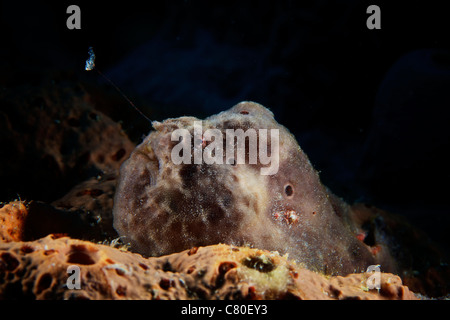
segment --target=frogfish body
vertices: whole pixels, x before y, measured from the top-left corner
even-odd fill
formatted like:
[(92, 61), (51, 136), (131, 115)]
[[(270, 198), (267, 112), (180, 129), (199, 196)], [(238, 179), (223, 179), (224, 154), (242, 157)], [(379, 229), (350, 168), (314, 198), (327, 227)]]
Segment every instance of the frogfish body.
[[(323, 186), (317, 173), (291, 133), (275, 121), (273, 113), (263, 106), (253, 102), (241, 102), (230, 109), (202, 120), (192, 117), (182, 117), (153, 123), (154, 129), (122, 165), (114, 203), (114, 226), (120, 235), (131, 245), (131, 249), (146, 256), (157, 256), (181, 251), (196, 246), (224, 243), (238, 246), (247, 245), (284, 254), (313, 270), (328, 274), (343, 274), (365, 271), (368, 266), (379, 263), (380, 255), (376, 255), (371, 248), (358, 238), (356, 227), (351, 223), (349, 206)], [(225, 151), (239, 143), (226, 141), (229, 129), (256, 133), (256, 139), (252, 140), (248, 135), (244, 144), (244, 163), (229, 158), (232, 154)], [(251, 152), (259, 151), (263, 143), (267, 143), (267, 156), (271, 157), (272, 163), (264, 163), (256, 156), (257, 161), (250, 161)], [(200, 141), (196, 141), (195, 124), (201, 121)], [(206, 150), (219, 161), (208, 163), (205, 156)], [(203, 152), (202, 162), (193, 161), (195, 152)], [(262, 174), (261, 168), (276, 167), (272, 174)], [(186, 160), (180, 163), (174, 160), (174, 147), (176, 157)], [(205, 134), (208, 129), (213, 130), (214, 138)], [(172, 138), (175, 130), (185, 134)], [(277, 132), (278, 140), (268, 132)], [(209, 147), (215, 143), (214, 153)], [(251, 149), (256, 140), (257, 147)], [(241, 150), (236, 148), (234, 155)]]

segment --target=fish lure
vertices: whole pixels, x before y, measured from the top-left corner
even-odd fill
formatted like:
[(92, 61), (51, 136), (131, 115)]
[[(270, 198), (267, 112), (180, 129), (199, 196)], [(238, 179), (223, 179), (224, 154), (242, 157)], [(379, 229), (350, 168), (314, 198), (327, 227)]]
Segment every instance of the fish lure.
[(89, 52), (88, 50), (89, 56), (89, 57), (86, 61), (85, 69), (86, 71), (90, 71), (94, 69), (95, 65), (95, 56), (96, 58), (94, 51), (93, 52), (93, 47), (89, 47)]
[(142, 116), (151, 123), (152, 122), (150, 118), (149, 118), (138, 108), (135, 105), (116, 85), (97, 68), (95, 68), (95, 63), (95, 59), (96, 57), (92, 46), (90, 46), (88, 51), (89, 57), (86, 61), (85, 69), (86, 71), (90, 71), (94, 69), (94, 67), (99, 74), (112, 85), (133, 108)]

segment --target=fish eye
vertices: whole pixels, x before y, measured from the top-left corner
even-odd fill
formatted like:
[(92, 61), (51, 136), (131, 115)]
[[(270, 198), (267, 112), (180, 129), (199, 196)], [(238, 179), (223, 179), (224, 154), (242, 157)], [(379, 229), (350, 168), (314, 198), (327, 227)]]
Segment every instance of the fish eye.
[(294, 191), (292, 186), (289, 184), (287, 184), (284, 189), (285, 194), (289, 197), (293, 195)]
[(241, 112), (240, 110), (240, 114), (247, 115), (249, 114), (249, 112), (245, 110), (242, 110)]

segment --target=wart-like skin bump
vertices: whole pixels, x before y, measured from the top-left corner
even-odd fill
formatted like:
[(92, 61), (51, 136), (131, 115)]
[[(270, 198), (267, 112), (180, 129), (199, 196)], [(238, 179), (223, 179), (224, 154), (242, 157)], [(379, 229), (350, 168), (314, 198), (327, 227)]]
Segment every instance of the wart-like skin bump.
[(348, 217), (349, 206), (328, 191), (321, 183), (317, 173), (291, 133), (275, 121), (273, 113), (263, 106), (253, 102), (241, 102), (228, 110), (202, 120), (203, 129), (219, 129), (225, 138), (226, 129), (279, 129), (279, 169), (275, 175), (261, 175), (261, 164), (228, 164), (224, 158), (224, 164), (174, 164), (171, 158), (172, 148), (179, 142), (171, 140), (171, 133), (177, 129), (187, 129), (193, 135), (195, 121), (201, 121), (193, 117), (183, 117), (152, 123), (155, 131), (151, 132), (122, 165), (114, 203), (114, 227), (125, 240), (130, 243), (132, 250), (147, 256), (157, 256), (181, 251), (192, 247), (221, 243), (236, 245), (248, 245), (285, 254), (311, 269), (328, 274), (343, 274), (365, 271), (368, 266), (379, 263), (371, 248), (358, 239)]

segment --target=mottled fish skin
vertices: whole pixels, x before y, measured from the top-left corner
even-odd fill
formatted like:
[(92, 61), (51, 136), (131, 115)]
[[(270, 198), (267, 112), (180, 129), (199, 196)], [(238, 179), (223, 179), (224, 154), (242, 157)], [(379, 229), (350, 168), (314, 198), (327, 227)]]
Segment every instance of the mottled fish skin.
[(253, 246), (286, 254), (310, 269), (328, 274), (342, 274), (365, 271), (368, 266), (378, 263), (367, 245), (356, 238), (355, 233), (348, 219), (348, 206), (324, 187), (305, 153), (300, 148), (294, 136), (284, 127), (276, 122), (271, 111), (255, 102), (242, 102), (227, 110), (202, 121), (203, 129), (216, 128), (221, 130), (225, 138), (225, 129), (279, 129), (279, 171), (273, 175), (260, 175), (261, 164), (185, 164), (175, 165), (171, 159), (171, 150), (178, 142), (171, 141), (171, 133), (178, 128), (188, 129), (192, 134), (194, 121), (201, 121), (193, 117), (182, 117), (153, 123), (155, 131), (151, 132), (122, 165), (114, 203), (114, 227), (131, 245), (131, 249), (146, 256), (157, 256), (181, 251), (191, 247), (222, 243)]

